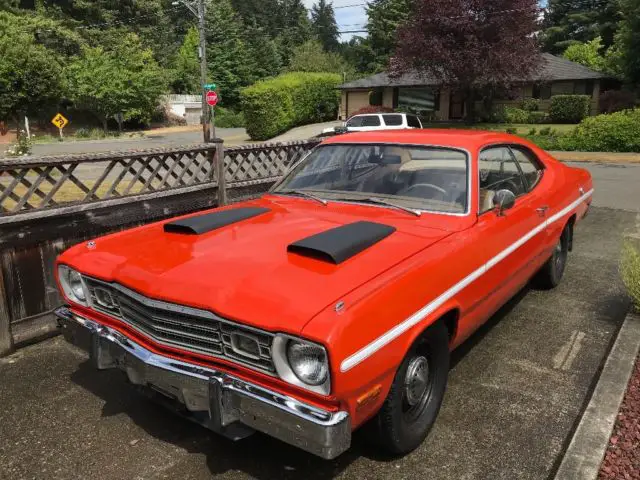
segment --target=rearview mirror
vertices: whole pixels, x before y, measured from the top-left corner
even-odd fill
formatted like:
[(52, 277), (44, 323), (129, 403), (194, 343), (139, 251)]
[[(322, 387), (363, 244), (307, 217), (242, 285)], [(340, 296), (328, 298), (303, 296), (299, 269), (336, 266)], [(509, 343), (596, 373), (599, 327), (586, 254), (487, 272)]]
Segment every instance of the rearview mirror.
[(493, 204), (497, 211), (498, 215), (502, 215), (504, 211), (509, 209), (513, 207), (515, 203), (516, 198), (513, 192), (507, 189), (501, 189), (496, 192), (493, 198)]

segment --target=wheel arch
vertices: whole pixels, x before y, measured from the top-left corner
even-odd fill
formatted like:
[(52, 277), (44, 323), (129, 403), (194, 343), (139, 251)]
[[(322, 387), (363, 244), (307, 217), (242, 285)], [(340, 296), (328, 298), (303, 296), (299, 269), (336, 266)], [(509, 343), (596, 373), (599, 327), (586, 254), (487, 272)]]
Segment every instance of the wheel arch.
[(565, 228), (569, 228), (568, 235), (568, 250), (570, 253), (573, 249), (573, 238), (574, 226), (577, 220), (577, 215), (575, 212), (568, 220), (565, 226)]

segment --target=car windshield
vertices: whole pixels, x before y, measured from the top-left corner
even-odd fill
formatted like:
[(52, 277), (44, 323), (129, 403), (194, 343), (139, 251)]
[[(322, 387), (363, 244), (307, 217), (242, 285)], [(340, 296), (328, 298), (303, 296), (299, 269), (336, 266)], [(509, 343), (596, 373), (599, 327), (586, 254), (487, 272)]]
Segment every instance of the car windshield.
[(469, 160), (464, 152), (450, 148), (422, 146), (358, 144), (335, 144), (320, 146), (314, 150), (289, 173), (275, 188), (272, 192), (284, 194), (305, 191), (326, 200), (366, 202), (372, 198), (383, 199), (408, 208), (447, 213), (465, 213), (468, 206), (468, 180)]

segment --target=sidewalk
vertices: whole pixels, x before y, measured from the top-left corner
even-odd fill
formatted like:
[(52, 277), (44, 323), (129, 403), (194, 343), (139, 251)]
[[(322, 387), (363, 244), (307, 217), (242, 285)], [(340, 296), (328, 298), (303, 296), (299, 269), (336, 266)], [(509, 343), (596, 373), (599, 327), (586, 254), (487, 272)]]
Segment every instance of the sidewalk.
[(613, 163), (640, 163), (640, 153), (625, 153), (603, 152), (585, 152), (563, 151), (549, 151), (549, 153), (557, 159), (565, 162), (569, 161), (582, 162)]

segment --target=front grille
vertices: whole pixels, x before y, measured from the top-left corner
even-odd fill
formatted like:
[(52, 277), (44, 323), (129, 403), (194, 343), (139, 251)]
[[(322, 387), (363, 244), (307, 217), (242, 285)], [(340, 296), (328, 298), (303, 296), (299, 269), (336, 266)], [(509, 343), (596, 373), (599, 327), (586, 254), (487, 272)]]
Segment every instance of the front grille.
[[(271, 355), (272, 334), (222, 319), (211, 312), (156, 300), (146, 297), (118, 284), (111, 284), (90, 278), (83, 277), (89, 293), (91, 307), (120, 320), (143, 335), (161, 344), (179, 348), (184, 350), (228, 359), (274, 375), (275, 371)], [(256, 347), (250, 352), (239, 348), (239, 338)]]

